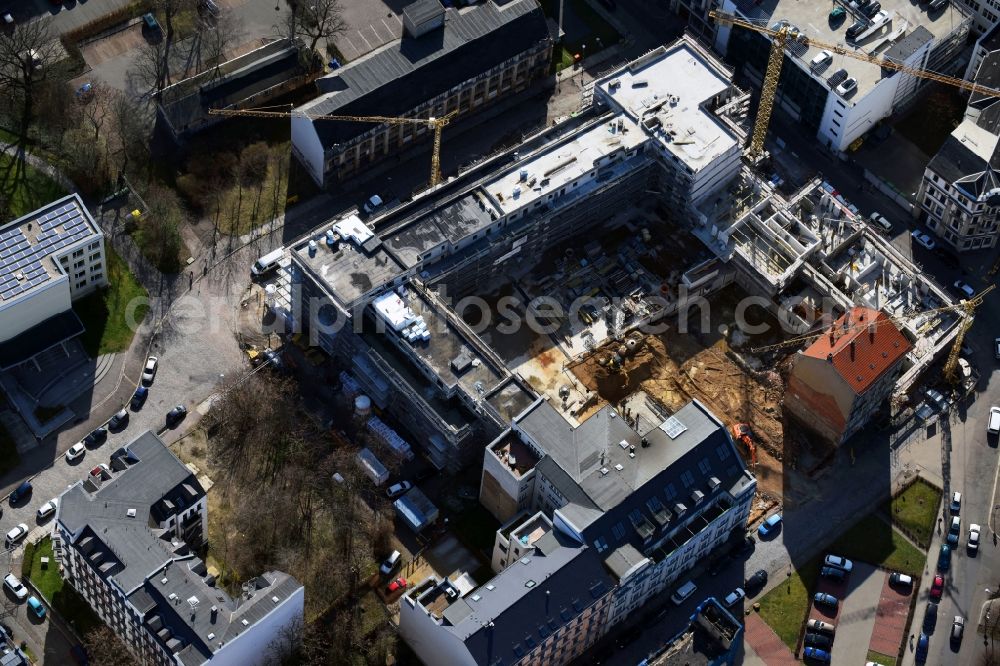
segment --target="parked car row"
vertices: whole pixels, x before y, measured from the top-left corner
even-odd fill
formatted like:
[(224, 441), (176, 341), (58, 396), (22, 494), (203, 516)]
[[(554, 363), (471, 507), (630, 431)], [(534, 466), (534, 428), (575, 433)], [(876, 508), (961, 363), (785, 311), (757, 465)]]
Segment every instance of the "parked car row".
[[(30, 595), (29, 590), (14, 574), (9, 574), (4, 577), (3, 583), (3, 587), (11, 593), (18, 603), (26, 601), (29, 609), (38, 619), (44, 619), (46, 614), (45, 608), (39, 600), (34, 595)], [(5, 633), (9, 634), (5, 629)]]

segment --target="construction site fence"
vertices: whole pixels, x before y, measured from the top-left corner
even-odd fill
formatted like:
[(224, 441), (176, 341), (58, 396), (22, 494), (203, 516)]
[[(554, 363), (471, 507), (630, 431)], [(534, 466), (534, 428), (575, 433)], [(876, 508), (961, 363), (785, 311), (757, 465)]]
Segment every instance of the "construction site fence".
[(898, 205), (909, 213), (913, 217), (917, 216), (919, 210), (905, 193), (901, 192), (891, 184), (869, 170), (870, 169), (864, 168), (864, 179), (881, 193), (892, 200)]

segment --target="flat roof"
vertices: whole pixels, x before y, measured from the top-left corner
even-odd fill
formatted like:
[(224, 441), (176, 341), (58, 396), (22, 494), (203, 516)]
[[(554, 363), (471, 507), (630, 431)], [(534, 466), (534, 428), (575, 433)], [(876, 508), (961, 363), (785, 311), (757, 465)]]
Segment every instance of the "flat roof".
[(51, 255), (89, 238), (98, 236), (99, 230), (77, 194), (70, 194), (0, 227), (0, 302), (10, 302), (40, 287), (52, 279), (64, 275), (56, 260), (46, 261)]
[(706, 166), (738, 144), (737, 137), (710, 111), (702, 107), (703, 103), (728, 90), (732, 86), (729, 75), (708, 59), (686, 40), (678, 40), (654, 58), (655, 52), (604, 78), (597, 84), (607, 97), (620, 107), (625, 116), (636, 123), (644, 121), (647, 128), (652, 121), (660, 125), (645, 131), (657, 138), (663, 147), (695, 172)]
[[(524, 207), (533, 201), (562, 187), (595, 169), (597, 161), (619, 149), (629, 150), (647, 140), (635, 122), (622, 115), (573, 136), (571, 140), (555, 144), (485, 183), (483, 187), (505, 215)], [(589, 179), (580, 194), (588, 192), (601, 184), (595, 179)]]
[(321, 234), (310, 238), (318, 238), (315, 251), (310, 253), (309, 238), (302, 240), (292, 251), (306, 268), (312, 271), (327, 285), (335, 299), (344, 307), (348, 307), (371, 290), (387, 283), (403, 272), (403, 267), (378, 244), (371, 251), (359, 246), (348, 240), (338, 243), (335, 250), (328, 246)]
[(456, 244), (466, 237), (489, 226), (500, 214), (496, 206), (476, 188), (446, 203), (429, 211), (383, 237), (383, 241), (392, 253), (405, 267), (409, 268), (419, 263), (422, 255), (432, 249), (449, 243)]
[[(876, 56), (897, 55), (887, 53), (893, 46), (919, 27), (923, 27), (936, 43), (949, 35), (969, 18), (951, 2), (944, 10), (928, 13), (925, 5), (907, 0), (882, 0), (880, 11), (887, 12), (889, 20), (881, 30), (855, 44), (847, 42), (846, 31), (856, 20), (850, 9), (845, 20), (831, 23), (828, 15), (834, 5), (820, 2), (803, 2), (799, 0), (762, 0), (757, 4), (744, 0), (737, 2), (738, 12), (751, 19), (766, 20), (771, 25), (781, 20), (786, 20), (810, 38)], [(849, 104), (865, 95), (884, 77), (880, 66), (842, 55), (833, 54), (832, 62), (815, 73), (825, 79), (842, 68), (858, 81), (857, 91), (845, 102)], [(824, 49), (811, 46), (796, 48), (794, 56), (805, 70), (809, 69), (809, 61)], [(926, 42), (915, 47), (910, 43), (910, 54)]]

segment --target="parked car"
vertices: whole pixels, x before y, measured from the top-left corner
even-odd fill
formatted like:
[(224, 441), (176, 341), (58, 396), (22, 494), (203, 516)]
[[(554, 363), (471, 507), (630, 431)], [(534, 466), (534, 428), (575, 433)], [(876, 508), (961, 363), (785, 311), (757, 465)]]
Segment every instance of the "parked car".
[(978, 552), (980, 540), (981, 525), (973, 523), (969, 527), (969, 533), (967, 543), (967, 550), (968, 554), (975, 556)]
[(857, 88), (858, 83), (856, 78), (852, 77), (849, 77), (836, 87), (836, 92), (842, 96), (846, 96), (854, 92)]
[(167, 427), (173, 428), (185, 418), (187, 414), (187, 408), (183, 405), (177, 405), (167, 413), (165, 420)]
[(835, 626), (831, 623), (816, 619), (810, 619), (807, 623), (807, 629), (810, 631), (824, 633), (833, 636), (835, 633)]
[(367, 200), (363, 206), (363, 210), (366, 214), (370, 215), (383, 205), (383, 199), (378, 195), (373, 195)]
[(927, 659), (929, 643), (929, 638), (923, 631), (918, 638), (915, 653), (915, 659), (917, 663), (924, 663)]
[(1000, 337), (994, 339), (994, 350), (996, 359), (1000, 360)]
[(738, 587), (724, 598), (724, 603), (727, 608), (731, 608), (744, 600), (746, 596), (745, 591), (741, 588)]
[(943, 576), (939, 574), (936, 574), (933, 579), (932, 586), (929, 593), (930, 597), (935, 600), (940, 600), (943, 592)]
[(401, 564), (401, 554), (398, 550), (394, 550), (383, 562), (380, 567), (380, 573), (387, 576)]
[(58, 506), (58, 498), (53, 498), (42, 505), (37, 511), (36, 516), (39, 521), (45, 520), (54, 514)]
[(845, 35), (849, 41), (854, 39), (857, 35), (862, 33), (867, 27), (869, 23), (864, 19), (858, 19), (856, 22), (847, 28)]
[(844, 580), (846, 573), (844, 569), (833, 567), (825, 566), (821, 568), (820, 575), (827, 578), (840, 582)]
[(807, 632), (804, 637), (804, 643), (808, 646), (812, 646), (827, 649), (831, 648), (834, 640), (829, 636), (824, 634), (812, 632)]
[(12, 574), (8, 574), (4, 577), (3, 586), (6, 588), (14, 595), (17, 601), (21, 602), (25, 600), (29, 594), (27, 589), (19, 579)]
[(987, 428), (987, 435), (1000, 435), (1000, 407), (995, 406), (991, 406)]
[(938, 603), (933, 601), (928, 601), (925, 608), (925, 612), (923, 622), (923, 633), (928, 634), (933, 633), (936, 623), (938, 608)]
[(961, 280), (957, 280), (953, 285), (954, 289), (968, 298), (972, 298), (975, 294), (974, 288), (967, 283)]
[(129, 420), (129, 414), (126, 409), (122, 409), (112, 416), (108, 423), (109, 430), (116, 431), (123, 429), (127, 424)]
[(386, 592), (390, 594), (404, 589), (407, 587), (407, 583), (406, 579), (401, 578), (397, 578), (387, 585)]
[(813, 597), (816, 604), (824, 605), (836, 608), (838, 604), (838, 599), (833, 595), (827, 593), (817, 592)]
[(65, 452), (65, 458), (67, 462), (73, 462), (83, 457), (86, 452), (86, 447), (82, 441), (74, 444)]
[(767, 582), (768, 576), (765, 570), (761, 569), (756, 572), (744, 582), (744, 589), (750, 593), (763, 588)]
[(832, 52), (825, 50), (823, 50), (811, 59), (809, 64), (812, 69), (817, 69), (827, 64), (832, 61)]
[(950, 505), (950, 509), (952, 513), (958, 515), (960, 512), (961, 507), (962, 495), (960, 492), (954, 492), (952, 498)]
[(938, 570), (944, 572), (948, 571), (950, 567), (951, 557), (951, 548), (946, 544), (941, 544), (937, 566)]
[(29, 529), (26, 523), (19, 523), (7, 532), (5, 538), (5, 547), (9, 548), (15, 545), (23, 539), (28, 534)]
[(950, 637), (951, 642), (960, 643), (963, 637), (964, 632), (965, 620), (962, 616), (954, 616)]
[(408, 491), (413, 487), (412, 483), (404, 480), (404, 481), (393, 485), (388, 488), (386, 492), (388, 499), (394, 499), (402, 495)]
[(147, 399), (149, 390), (146, 386), (138, 386), (131, 399), (130, 404), (131, 408), (135, 411), (141, 409)]
[(929, 234), (922, 232), (919, 230), (914, 230), (910, 233), (913, 240), (928, 250), (933, 250), (936, 244)]
[(758, 535), (762, 538), (766, 538), (775, 534), (779, 531), (782, 520), (781, 514), (773, 514), (764, 521), (758, 528)]
[(112, 471), (108, 465), (104, 463), (101, 463), (93, 468), (90, 472), (90, 476), (99, 476), (103, 477), (105, 473), (110, 476), (112, 473)]
[(913, 584), (913, 578), (909, 575), (895, 572), (890, 575), (890, 584), (896, 586), (911, 588)]
[(880, 2), (874, 2), (863, 10), (863, 13), (870, 18), (873, 18), (881, 10), (881, 6)]
[(27, 601), (27, 606), (36, 617), (40, 619), (44, 619), (46, 614), (45, 608), (39, 600), (34, 596), (30, 596)]
[(756, 546), (754, 538), (749, 535), (747, 535), (741, 539), (739, 545), (733, 548), (730, 556), (735, 559), (747, 559), (754, 551)]
[(825, 650), (815, 647), (806, 647), (803, 652), (805, 660), (811, 660), (822, 663), (830, 663), (831, 659), (830, 653)]
[(152, 13), (147, 13), (142, 16), (143, 25), (143, 29), (149, 31), (150, 34), (155, 35), (159, 34), (162, 29)]
[(206, 12), (213, 17), (217, 17), (221, 14), (221, 9), (215, 0), (200, 0), (199, 6), (201, 10)]
[(829, 554), (825, 557), (824, 563), (828, 566), (842, 569), (847, 572), (851, 571), (853, 567), (853, 563), (849, 560), (840, 556)]
[(158, 357), (154, 356), (147, 357), (148, 358), (142, 374), (141, 381), (144, 386), (148, 386), (152, 383), (156, 373), (158, 365)]
[(101, 426), (96, 429), (86, 436), (83, 441), (86, 446), (91, 447), (98, 446), (107, 440), (108, 432), (107, 428)]
[(19, 485), (15, 490), (10, 493), (9, 497), (9, 501), (11, 505), (21, 501), (31, 494), (33, 488), (31, 482), (26, 480)]
[(953, 546), (957, 546), (959, 540), (961, 527), (961, 518), (958, 516), (953, 516), (950, 525), (946, 540), (949, 545)]
[(892, 225), (882, 214), (877, 211), (871, 213), (869, 218), (872, 223), (882, 231), (886, 233), (891, 233), (893, 229)]

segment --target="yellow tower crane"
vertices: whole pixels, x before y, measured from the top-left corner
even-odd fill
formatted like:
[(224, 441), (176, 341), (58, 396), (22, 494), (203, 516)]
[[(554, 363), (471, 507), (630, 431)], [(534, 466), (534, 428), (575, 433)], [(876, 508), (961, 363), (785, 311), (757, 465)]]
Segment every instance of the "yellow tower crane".
[[(942, 373), (948, 380), (954, 382), (959, 379), (957, 370), (959, 357), (964, 338), (973, 323), (975, 310), (983, 303), (984, 298), (997, 287), (991, 284), (981, 292), (970, 298), (953, 305), (925, 310), (916, 313), (893, 317), (888, 317), (871, 322), (861, 323), (846, 328), (840, 333), (867, 330), (872, 326), (904, 323), (918, 317), (939, 313), (959, 311), (965, 315), (960, 323), (958, 333), (951, 347)], [(774, 344), (752, 348), (751, 353), (760, 353), (790, 347), (797, 347), (827, 335), (828, 331), (825, 327), (824, 330), (799, 336)]]
[(419, 118), (379, 116), (364, 116), (312, 114), (296, 110), (282, 111), (263, 109), (209, 109), (209, 115), (269, 118), (290, 118), (299, 117), (314, 120), (322, 120), (376, 123), (394, 125), (419, 124), (433, 128), (434, 134), (431, 166), (430, 185), (432, 188), (441, 182), (440, 154), (442, 130), (451, 120), (458, 111), (453, 111), (441, 117)]
[(830, 44), (813, 39), (786, 24), (782, 24), (776, 29), (749, 21), (727, 13), (713, 10), (708, 15), (718, 23), (731, 25), (770, 36), (772, 43), (753, 132), (748, 152), (748, 156), (752, 162), (758, 161), (764, 155), (764, 142), (770, 120), (783, 62), (785, 46), (790, 39), (807, 46), (812, 46), (888, 69), (954, 86), (966, 91), (974, 91), (987, 96), (1000, 98), (1000, 90), (979, 85), (973, 82), (924, 69), (912, 67), (850, 47)]

